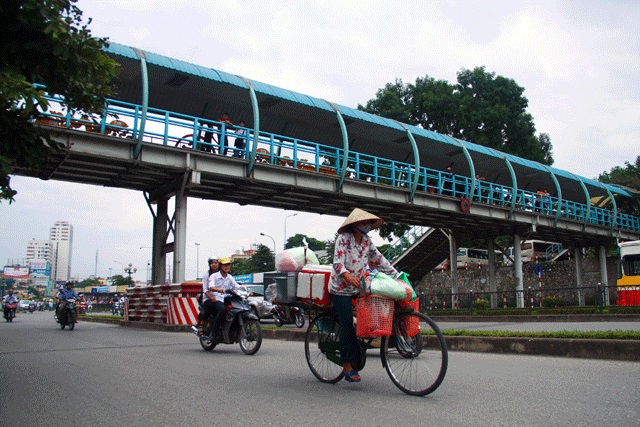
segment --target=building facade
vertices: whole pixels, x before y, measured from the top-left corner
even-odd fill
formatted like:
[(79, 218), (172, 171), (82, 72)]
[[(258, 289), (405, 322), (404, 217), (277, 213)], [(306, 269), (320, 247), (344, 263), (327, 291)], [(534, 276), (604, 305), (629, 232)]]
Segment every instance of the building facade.
[(51, 255), (50, 259), (51, 269), (51, 279), (55, 281), (68, 281), (70, 277), (71, 273), (72, 245), (73, 239), (73, 227), (68, 221), (57, 221), (52, 227), (50, 231), (50, 247)]

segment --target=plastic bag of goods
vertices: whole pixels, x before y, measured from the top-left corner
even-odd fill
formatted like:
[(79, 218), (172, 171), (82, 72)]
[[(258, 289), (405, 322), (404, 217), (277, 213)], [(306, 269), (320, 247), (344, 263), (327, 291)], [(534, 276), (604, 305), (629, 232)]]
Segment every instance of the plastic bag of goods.
[(417, 298), (417, 294), (411, 285), (408, 279), (408, 273), (401, 272), (399, 276), (395, 279), (398, 284), (404, 288), (405, 292), (405, 297), (401, 300), (412, 302)]
[(398, 283), (395, 279), (383, 273), (377, 272), (371, 279), (371, 294), (386, 296), (398, 300), (402, 300), (406, 298), (407, 294), (404, 287)]
[(313, 251), (304, 247), (298, 247), (285, 250), (279, 253), (276, 262), (276, 270), (282, 272), (300, 272), (306, 264), (319, 264), (319, 260)]

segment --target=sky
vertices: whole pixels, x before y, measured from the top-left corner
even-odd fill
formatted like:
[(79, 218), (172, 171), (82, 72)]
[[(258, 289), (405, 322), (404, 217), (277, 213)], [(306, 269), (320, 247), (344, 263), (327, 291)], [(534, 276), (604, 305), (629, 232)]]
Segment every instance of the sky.
[[(591, 179), (626, 162), (634, 163), (640, 149), (640, 1), (521, 1), (517, 0), (439, 1), (293, 1), (79, 0), (76, 5), (83, 11), (93, 35), (107, 38), (111, 41), (228, 72), (351, 107), (366, 103), (387, 83), (400, 79), (409, 84), (426, 75), (454, 83), (459, 70), (484, 66), (488, 72), (514, 79), (524, 90), (537, 131), (549, 134), (553, 147), (554, 166)], [(138, 269), (133, 278), (146, 281), (151, 254), (152, 216), (141, 192), (34, 179), (15, 176), (10, 183), (18, 192), (15, 203), (0, 202), (0, 262), (24, 259), (29, 239), (48, 240), (50, 227), (58, 220), (70, 221), (74, 228), (72, 277), (120, 275), (130, 262)], [(281, 249), (286, 237), (299, 233), (321, 240), (330, 240), (345, 218), (291, 211), (189, 199), (187, 220), (186, 279), (195, 278), (197, 270), (204, 270), (208, 255), (226, 256), (257, 243)]]

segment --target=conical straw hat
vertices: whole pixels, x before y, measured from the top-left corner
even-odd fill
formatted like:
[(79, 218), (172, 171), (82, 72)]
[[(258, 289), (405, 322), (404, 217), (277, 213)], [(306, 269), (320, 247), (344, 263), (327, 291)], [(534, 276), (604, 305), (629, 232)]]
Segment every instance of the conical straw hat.
[(349, 215), (338, 230), (338, 233), (341, 233), (345, 232), (349, 225), (360, 222), (374, 220), (376, 221), (372, 225), (372, 229), (376, 229), (380, 227), (384, 222), (384, 220), (377, 216), (356, 207)]

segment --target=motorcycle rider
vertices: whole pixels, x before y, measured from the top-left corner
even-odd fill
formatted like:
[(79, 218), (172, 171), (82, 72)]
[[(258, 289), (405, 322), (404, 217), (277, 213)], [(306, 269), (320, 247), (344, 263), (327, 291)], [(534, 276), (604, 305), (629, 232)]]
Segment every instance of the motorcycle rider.
[(204, 307), (204, 311), (198, 315), (198, 322), (197, 326), (199, 334), (203, 333), (204, 319), (208, 318), (209, 313), (211, 312), (213, 303), (205, 304), (205, 295), (209, 301), (216, 301), (211, 291), (210, 295), (206, 295), (210, 287), (214, 286), (213, 282), (208, 282), (213, 275), (219, 271), (219, 260), (218, 256), (210, 256), (208, 259), (209, 268), (203, 277), (202, 282), (203, 285), (199, 303)]
[(243, 287), (236, 282), (232, 275), (229, 274), (232, 261), (231, 258), (224, 257), (219, 260), (220, 270), (209, 277), (209, 288), (203, 297), (205, 309), (203, 319), (207, 319), (210, 312), (214, 315), (211, 332), (215, 332), (226, 311), (224, 302), (226, 291), (230, 289), (242, 291)]
[(18, 301), (15, 295), (13, 295), (13, 289), (11, 288), (6, 291), (8, 291), (8, 295), (7, 295), (3, 298), (4, 306), (4, 315), (6, 319), (8, 316), (8, 311), (9, 309), (7, 305), (10, 304), (17, 304)]
[(66, 299), (73, 298), (78, 299), (78, 295), (73, 288), (73, 283), (69, 281), (65, 285), (65, 289), (60, 290), (57, 296), (58, 302), (56, 308), (56, 314), (55, 316), (57, 322), (62, 312), (66, 307), (67, 304)]

